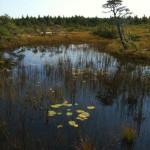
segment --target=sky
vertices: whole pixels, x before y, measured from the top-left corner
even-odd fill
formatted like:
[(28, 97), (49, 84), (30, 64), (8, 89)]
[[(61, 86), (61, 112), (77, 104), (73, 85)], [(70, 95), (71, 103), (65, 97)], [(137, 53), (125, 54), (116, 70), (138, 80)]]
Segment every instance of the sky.
[[(111, 15), (103, 13), (104, 9), (102, 8), (102, 4), (105, 4), (107, 0), (0, 0), (0, 15), (8, 14), (10, 16), (16, 18), (24, 16), (33, 16), (37, 17), (38, 15), (43, 16), (48, 16), (46, 15), (55, 16), (64, 16), (66, 17), (78, 15), (86, 17), (108, 17)], [(132, 16), (137, 15), (140, 17), (144, 16), (142, 15), (150, 16), (150, 0), (123, 0), (123, 5), (128, 7), (133, 14), (134, 15)]]

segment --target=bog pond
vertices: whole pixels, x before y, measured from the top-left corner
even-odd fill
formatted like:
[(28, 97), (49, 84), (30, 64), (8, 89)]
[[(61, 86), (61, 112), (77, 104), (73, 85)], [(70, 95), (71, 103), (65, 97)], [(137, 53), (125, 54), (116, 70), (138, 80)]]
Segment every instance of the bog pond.
[(0, 82), (0, 149), (5, 150), (15, 149), (28, 150), (81, 150), (84, 145), (88, 144), (99, 150), (122, 150), (126, 149), (141, 150), (145, 150), (150, 149), (150, 65), (139, 65), (116, 58), (106, 53), (97, 51), (93, 46), (85, 45), (73, 45), (26, 47), (22, 47), (10, 52), (5, 52), (1, 53)]

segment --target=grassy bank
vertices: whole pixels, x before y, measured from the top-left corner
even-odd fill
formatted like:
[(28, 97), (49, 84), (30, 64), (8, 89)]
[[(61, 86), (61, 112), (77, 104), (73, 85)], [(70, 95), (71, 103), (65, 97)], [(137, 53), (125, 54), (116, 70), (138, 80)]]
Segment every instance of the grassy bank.
[(47, 36), (33, 35), (26, 34), (17, 36), (18, 37), (13, 38), (10, 40), (4, 41), (6, 42), (1, 42), (0, 49), (3, 50), (9, 50), (13, 49), (17, 47), (29, 45), (52, 45), (69, 44), (85, 44), (83, 43), (91, 44), (95, 44), (100, 43), (106, 45), (107, 45), (112, 42), (103, 38), (98, 37), (89, 32), (60, 32), (62, 33)]
[[(128, 50), (124, 51), (123, 51), (121, 46), (118, 40), (114, 39), (107, 39), (94, 35), (90, 32), (60, 32), (59, 34), (47, 36), (32, 35), (26, 34), (17, 36), (9, 40), (0, 42), (0, 51), (8, 50), (12, 50), (16, 48), (21, 46), (36, 45), (48, 45), (75, 44), (89, 44), (96, 45), (97, 49), (98, 50), (107, 52), (112, 54), (126, 59), (127, 58), (135, 59), (145, 61), (150, 61), (150, 38), (148, 34), (147, 29), (146, 27), (138, 27), (136, 30), (135, 28), (131, 26), (130, 28), (126, 29), (129, 33), (132, 33), (136, 47), (136, 48), (131, 45), (129, 46)], [(138, 36), (137, 34), (138, 31)]]

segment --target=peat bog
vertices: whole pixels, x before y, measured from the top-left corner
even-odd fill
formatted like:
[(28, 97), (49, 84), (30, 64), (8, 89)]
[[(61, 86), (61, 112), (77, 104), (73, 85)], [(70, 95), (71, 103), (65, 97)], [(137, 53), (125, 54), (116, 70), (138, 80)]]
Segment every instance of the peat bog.
[(150, 76), (150, 65), (139, 65), (123, 60), (118, 59), (104, 52), (97, 52), (93, 47), (86, 44), (77, 45), (71, 44), (70, 45), (52, 46), (21, 47), (11, 52), (4, 52), (0, 54), (0, 137), (0, 149), (26, 149), (39, 150), (43, 149), (60, 150), (60, 149), (67, 150), (78, 149), (80, 145), (85, 145), (88, 143), (85, 139), (89, 139), (96, 149), (112, 149), (116, 150), (128, 149), (145, 150), (150, 149)]

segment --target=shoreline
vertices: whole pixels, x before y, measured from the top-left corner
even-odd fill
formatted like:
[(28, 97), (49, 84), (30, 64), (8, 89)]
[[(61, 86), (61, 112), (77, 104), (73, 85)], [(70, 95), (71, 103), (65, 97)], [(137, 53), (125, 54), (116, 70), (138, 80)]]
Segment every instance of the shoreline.
[(97, 50), (106, 52), (120, 58), (127, 59), (131, 59), (140, 61), (148, 63), (150, 63), (150, 49), (143, 49), (133, 50), (135, 49), (122, 50), (121, 46), (117, 40), (113, 39), (107, 39), (96, 36), (89, 32), (69, 32), (65, 33), (61, 33), (54, 35), (47, 36), (33, 35), (22, 35), (15, 37), (9, 41), (1, 42), (0, 48), (0, 52), (5, 51), (11, 51), (17, 48), (24, 46), (31, 46), (47, 45), (51, 45), (55, 46), (59, 45), (78, 44), (84, 44), (95, 45)]

